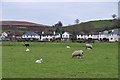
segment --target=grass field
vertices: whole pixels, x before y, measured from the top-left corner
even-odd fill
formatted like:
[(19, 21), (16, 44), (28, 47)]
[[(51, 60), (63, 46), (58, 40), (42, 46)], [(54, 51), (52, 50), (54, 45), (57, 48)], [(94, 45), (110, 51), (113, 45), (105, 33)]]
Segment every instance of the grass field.
[[(15, 42), (16, 43), (3, 43), (2, 52), (2, 58), (3, 62), (2, 67), (2, 74), (3, 78), (117, 78), (118, 76), (118, 44), (116, 43), (93, 43), (93, 50), (86, 50), (84, 46), (85, 46), (85, 43), (49, 43), (31, 42), (30, 45), (30, 52), (26, 52), (26, 47), (23, 46), (24, 43), (20, 42), (19, 43)], [(75, 50), (80, 50), (81, 48), (84, 52), (84, 58), (80, 59), (76, 58), (71, 58), (71, 53)], [(44, 61), (42, 64), (36, 64), (35, 61), (36, 60), (41, 58), (42, 57)], [(67, 44), (68, 45), (72, 47), (69, 49), (66, 48)], [(9, 46), (6, 45), (10, 44), (9, 45)]]
[[(0, 79), (2, 78), (2, 46), (0, 46)], [(0, 45), (2, 44), (0, 41)]]

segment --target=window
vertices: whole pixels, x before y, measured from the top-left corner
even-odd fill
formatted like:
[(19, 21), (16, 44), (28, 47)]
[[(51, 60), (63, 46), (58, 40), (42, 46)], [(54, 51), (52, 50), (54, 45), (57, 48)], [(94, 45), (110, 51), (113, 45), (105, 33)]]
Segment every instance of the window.
[(113, 38), (110, 39), (113, 40)]
[(120, 37), (119, 40), (120, 42)]
[(68, 37), (68, 35), (65, 36)]

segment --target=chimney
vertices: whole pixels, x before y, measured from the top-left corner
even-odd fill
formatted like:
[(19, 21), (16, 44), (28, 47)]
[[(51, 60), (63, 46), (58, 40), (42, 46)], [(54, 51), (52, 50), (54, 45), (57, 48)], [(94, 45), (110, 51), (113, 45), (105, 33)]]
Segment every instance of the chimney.
[(44, 34), (44, 31), (42, 31), (42, 34)]
[(56, 34), (54, 30), (53, 34), (55, 35)]
[(114, 30), (111, 31), (114, 32)]

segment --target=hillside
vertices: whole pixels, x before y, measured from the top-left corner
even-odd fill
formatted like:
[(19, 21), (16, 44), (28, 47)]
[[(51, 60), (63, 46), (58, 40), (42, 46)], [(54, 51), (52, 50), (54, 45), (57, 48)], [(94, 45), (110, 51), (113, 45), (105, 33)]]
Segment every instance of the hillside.
[[(118, 20), (114, 19), (115, 20), (98, 20), (94, 21), (84, 22), (78, 24), (66, 26), (63, 26), (61, 30), (62, 30), (62, 32), (66, 31), (72, 33), (72, 34), (84, 32), (85, 33), (93, 33), (106, 30), (114, 29), (118, 28)], [(56, 27), (52, 27), (47, 25), (39, 24), (30, 22), (22, 21), (0, 21), (0, 26), (2, 26), (2, 30), (5, 31), (13, 31), (20, 32), (22, 34), (23, 32), (30, 31), (34, 31), (40, 34), (42, 31), (49, 33), (54, 32), (52, 31), (56, 31), (57, 28)]]
[(0, 26), (2, 27), (2, 31), (11, 31), (20, 32), (21, 34), (28, 31), (34, 31), (39, 33), (40, 32), (41, 32), (45, 30), (50, 30), (48, 29), (52, 27), (51, 26), (40, 24), (35, 23), (31, 22), (23, 21), (0, 21)]
[(114, 29), (118, 28), (118, 21), (116, 20), (99, 20), (95, 21), (91, 21), (78, 24), (74, 25), (66, 26), (63, 28), (64, 30), (69, 32), (74, 33), (74, 32), (77, 33), (81, 32), (92, 33), (105, 30)]

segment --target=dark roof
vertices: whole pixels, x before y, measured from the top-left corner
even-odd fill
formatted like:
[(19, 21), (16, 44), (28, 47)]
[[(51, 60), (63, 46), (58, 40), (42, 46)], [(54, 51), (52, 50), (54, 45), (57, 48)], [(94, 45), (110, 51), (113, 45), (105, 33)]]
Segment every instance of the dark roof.
[(59, 35), (59, 33), (54, 33), (56, 34), (50, 33), (46, 33), (42, 34), (39, 34), (43, 36), (49, 36), (47, 35), (51, 36), (55, 35), (54, 36)]
[(100, 33), (98, 32), (88, 33), (80, 32), (76, 34), (81, 35), (98, 35)]
[(114, 30), (109, 34), (116, 34), (120, 35), (120, 30)]
[(17, 25), (18, 26), (22, 25), (27, 26), (46, 26), (48, 25), (44, 25), (35, 23), (24, 21), (0, 21), (0, 25), (5, 26), (5, 25), (9, 25), (16, 26)]
[(34, 35), (39, 36), (37, 33), (33, 32), (27, 32), (24, 34), (22, 35)]

